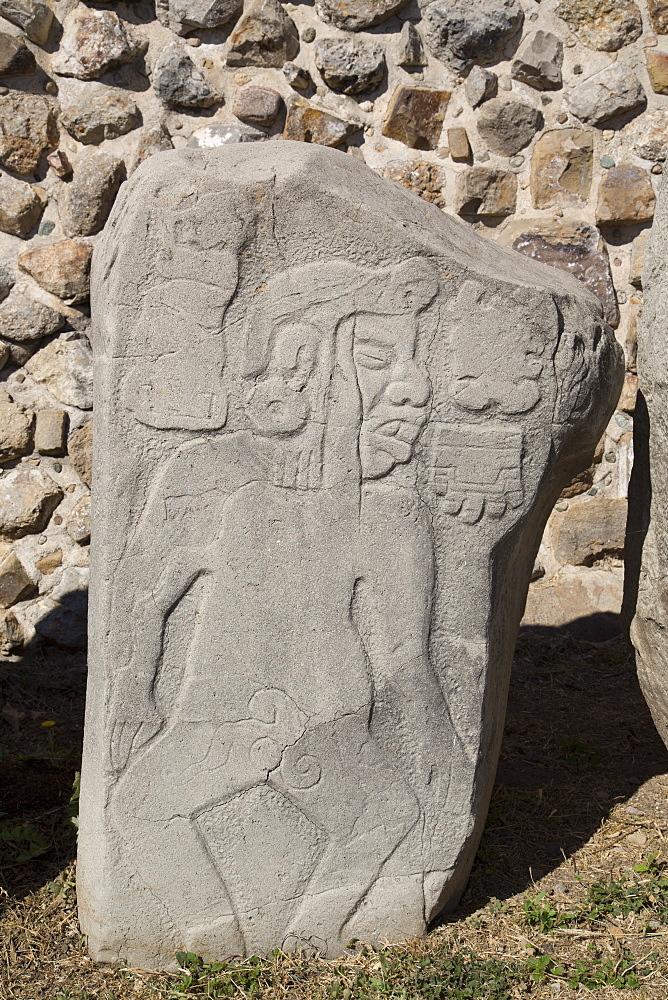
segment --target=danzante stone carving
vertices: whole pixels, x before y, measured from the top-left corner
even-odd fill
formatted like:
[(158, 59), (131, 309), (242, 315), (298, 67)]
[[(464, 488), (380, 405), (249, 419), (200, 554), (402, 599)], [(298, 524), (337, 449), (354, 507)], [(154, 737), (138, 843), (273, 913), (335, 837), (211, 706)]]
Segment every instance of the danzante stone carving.
[(209, 959), (286, 947), (338, 955), (351, 937), (377, 942), (417, 934), (461, 893), (479, 838), (495, 771), (510, 663), (533, 560), (548, 513), (562, 486), (586, 464), (618, 397), (622, 356), (593, 297), (574, 279), (497, 247), (339, 151), (296, 142), (156, 154), (133, 175), (93, 256), (97, 410), (90, 695), (82, 788), (79, 875), (81, 921), (93, 958), (164, 968), (182, 948)]
[(636, 660), (639, 680), (659, 733), (668, 747), (668, 645), (666, 641), (668, 622), (668, 605), (665, 582), (668, 562), (668, 524), (666, 520), (666, 503), (668, 499), (668, 475), (666, 416), (668, 412), (668, 382), (666, 375), (668, 360), (668, 341), (666, 323), (668, 300), (668, 194), (664, 183), (648, 248), (643, 275), (645, 299), (638, 339), (638, 370), (640, 391), (634, 437), (634, 466), (629, 491), (625, 578), (624, 617), (631, 622), (630, 635), (636, 650)]

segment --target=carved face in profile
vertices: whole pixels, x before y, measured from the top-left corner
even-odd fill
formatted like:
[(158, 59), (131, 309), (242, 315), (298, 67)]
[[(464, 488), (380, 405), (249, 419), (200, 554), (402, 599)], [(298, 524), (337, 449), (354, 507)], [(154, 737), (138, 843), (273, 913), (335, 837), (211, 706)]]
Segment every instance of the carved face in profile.
[(363, 477), (370, 479), (382, 477), (391, 471), (395, 465), (410, 462), (414, 446), (426, 421), (431, 389), (425, 367), (415, 359), (417, 332), (411, 316), (388, 316), (361, 314), (356, 318), (353, 353), (362, 406), (362, 423), (360, 435), (360, 457)]

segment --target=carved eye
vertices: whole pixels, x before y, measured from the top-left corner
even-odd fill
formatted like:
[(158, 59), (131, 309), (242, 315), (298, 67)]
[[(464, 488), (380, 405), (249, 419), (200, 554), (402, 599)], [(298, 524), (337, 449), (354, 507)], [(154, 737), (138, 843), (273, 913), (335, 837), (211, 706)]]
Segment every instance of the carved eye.
[(371, 346), (366, 346), (355, 349), (354, 354), (355, 363), (363, 367), (373, 370), (379, 370), (388, 366), (390, 362), (390, 351), (378, 346), (375, 345)]

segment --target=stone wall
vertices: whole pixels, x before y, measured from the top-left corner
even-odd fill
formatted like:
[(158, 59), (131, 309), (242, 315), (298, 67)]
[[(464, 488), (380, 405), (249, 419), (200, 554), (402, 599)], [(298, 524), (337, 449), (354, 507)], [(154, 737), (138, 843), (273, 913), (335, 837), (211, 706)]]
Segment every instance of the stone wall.
[(624, 392), (590, 472), (566, 491), (549, 521), (529, 605), (529, 619), (549, 621), (617, 609), (621, 594), (621, 554), (627, 485), (632, 458), (636, 328), (642, 305), (641, 271), (644, 244), (654, 209), (654, 189), (668, 149), (668, 0), (437, 0), (419, 5), (398, 0), (318, 0), (315, 6), (263, 0), (204, 0), (98, 3), (0, 0), (0, 451), (0, 646), (5, 651), (40, 637), (74, 649), (84, 643), (89, 527), (92, 396), (87, 296), (90, 254), (121, 184), (144, 158), (171, 147), (287, 138), (335, 145), (500, 242), (578, 276), (600, 296), (626, 354), (628, 372)]

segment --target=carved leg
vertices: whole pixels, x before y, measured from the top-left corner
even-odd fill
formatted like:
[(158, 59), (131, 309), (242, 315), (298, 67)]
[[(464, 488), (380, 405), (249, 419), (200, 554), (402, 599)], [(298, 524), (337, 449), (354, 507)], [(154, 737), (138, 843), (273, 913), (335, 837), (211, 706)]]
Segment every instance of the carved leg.
[[(340, 950), (346, 923), (377, 878), (384, 863), (419, 819), (420, 809), (417, 800), (397, 769), (393, 769), (381, 755), (369, 732), (365, 716), (361, 713), (316, 728), (305, 735), (295, 746), (285, 753), (280, 773), (288, 794), (330, 837), (329, 843), (310, 881), (301, 906), (287, 930), (285, 947), (291, 949), (312, 949), (334, 954)], [(306, 774), (312, 784), (304, 788)]]

